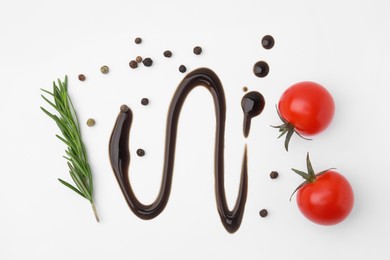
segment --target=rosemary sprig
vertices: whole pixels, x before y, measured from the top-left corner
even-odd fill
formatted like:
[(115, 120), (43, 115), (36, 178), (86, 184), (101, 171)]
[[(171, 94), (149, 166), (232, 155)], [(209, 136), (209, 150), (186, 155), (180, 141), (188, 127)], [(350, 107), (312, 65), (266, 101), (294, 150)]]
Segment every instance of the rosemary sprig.
[(62, 82), (58, 78), (58, 87), (54, 81), (53, 84), (53, 93), (43, 89), (41, 90), (52, 97), (54, 101), (51, 101), (43, 95), (40, 96), (58, 112), (58, 115), (54, 115), (41, 106), (42, 111), (55, 121), (63, 136), (57, 135), (55, 136), (67, 145), (66, 156), (63, 157), (67, 160), (67, 164), (69, 168), (69, 173), (75, 185), (75, 186), (59, 178), (60, 183), (69, 188), (90, 202), (97, 222), (99, 222), (99, 219), (95, 205), (93, 195), (93, 186), (92, 173), (87, 158), (85, 147), (82, 141), (79, 124), (76, 113), (68, 93), (67, 76), (65, 76), (65, 80)]

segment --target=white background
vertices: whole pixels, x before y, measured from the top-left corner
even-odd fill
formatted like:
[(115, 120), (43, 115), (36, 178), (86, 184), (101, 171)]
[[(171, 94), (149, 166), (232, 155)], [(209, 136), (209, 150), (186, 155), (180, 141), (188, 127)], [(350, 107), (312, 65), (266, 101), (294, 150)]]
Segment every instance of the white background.
[[(390, 259), (389, 239), (390, 235), (389, 146), (390, 30), (390, 1), (190, 1), (2, 1), (0, 5), (0, 116), (0, 259), (309, 259)], [(181, 63), (191, 70), (203, 66), (213, 69), (219, 76), (225, 87), (228, 107), (226, 141), (226, 187), (230, 208), (236, 199), (244, 143), (249, 145), (249, 189), (246, 210), (241, 228), (233, 235), (227, 233), (220, 222), (215, 203), (213, 171), (214, 113), (212, 99), (206, 90), (199, 88), (191, 93), (183, 109), (180, 120), (174, 178), (170, 200), (164, 212), (152, 221), (139, 220), (127, 207), (110, 167), (108, 156), (108, 140), (121, 103), (130, 106), (135, 115), (130, 144), (132, 154), (131, 177), (137, 196), (145, 203), (153, 201), (159, 189), (162, 164), (166, 113), (173, 91), (184, 75), (177, 71)], [(52, 80), (69, 75), (69, 90), (78, 113), (95, 180), (95, 198), (102, 223), (96, 224), (89, 203), (57, 182), (58, 177), (69, 180), (66, 163), (62, 157), (65, 146), (53, 136), (59, 132), (54, 123), (40, 111), (39, 106), (47, 106), (40, 97), (40, 88), (50, 89)], [(335, 167), (348, 178), (355, 192), (355, 206), (350, 216), (338, 226), (325, 227), (311, 223), (300, 214), (295, 201), (289, 202), (289, 195), (302, 180), (290, 168), (305, 169), (305, 154), (310, 153), (316, 171)], [(283, 91), (289, 86), (302, 80), (313, 80), (327, 87), (335, 99), (336, 113), (330, 128), (309, 142), (293, 136), (288, 153), (284, 151), (282, 140), (277, 140), (277, 131), (268, 125), (280, 123), (274, 107)], [(242, 114), (240, 106), (243, 86), (262, 92), (267, 102), (264, 113), (253, 121), (250, 137), (246, 141), (242, 134)], [(127, 63), (138, 55), (155, 59), (152, 67), (131, 70)], [(267, 78), (258, 78), (252, 74), (252, 65), (259, 60), (266, 60), (271, 68)], [(273, 35), (276, 41), (275, 47), (269, 51), (262, 48), (260, 39), (267, 34)], [(201, 56), (195, 56), (191, 50), (197, 44), (205, 49)], [(143, 147), (148, 155), (142, 158), (135, 156), (135, 149)], [(269, 210), (268, 218), (260, 218), (257, 212), (264, 207)], [(268, 173), (274, 169), (280, 172), (279, 179), (271, 180)], [(103, 76), (98, 69), (107, 64), (111, 69), (109, 74)], [(174, 56), (167, 60), (161, 54), (166, 49), (172, 50)], [(152, 103), (146, 107), (140, 105), (141, 97), (148, 97)], [(98, 123), (89, 129), (85, 122), (91, 116)], [(84, 73), (88, 79), (83, 83), (77, 80), (78, 73)], [(141, 45), (135, 45), (133, 39), (140, 35), (144, 40)]]

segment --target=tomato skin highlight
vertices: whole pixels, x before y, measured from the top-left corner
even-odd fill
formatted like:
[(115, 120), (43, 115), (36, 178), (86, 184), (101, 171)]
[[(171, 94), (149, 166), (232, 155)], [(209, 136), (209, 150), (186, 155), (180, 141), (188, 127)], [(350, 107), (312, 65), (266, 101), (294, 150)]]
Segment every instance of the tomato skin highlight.
[(317, 83), (308, 81), (304, 81), (295, 84), (288, 88), (282, 95), (278, 104), (278, 109), (282, 117), (287, 121), (292, 124), (297, 132), (305, 136), (309, 136), (317, 134), (321, 132), (328, 127), (332, 120), (335, 109), (335, 103), (330, 93), (324, 87)]
[(344, 220), (349, 215), (352, 210), (354, 202), (354, 194), (351, 186), (347, 179), (336, 171), (329, 170), (322, 174), (318, 175), (313, 183), (307, 183), (298, 190), (297, 197), (297, 203), (298, 207), (304, 216), (311, 221), (321, 225), (332, 225), (337, 224)]

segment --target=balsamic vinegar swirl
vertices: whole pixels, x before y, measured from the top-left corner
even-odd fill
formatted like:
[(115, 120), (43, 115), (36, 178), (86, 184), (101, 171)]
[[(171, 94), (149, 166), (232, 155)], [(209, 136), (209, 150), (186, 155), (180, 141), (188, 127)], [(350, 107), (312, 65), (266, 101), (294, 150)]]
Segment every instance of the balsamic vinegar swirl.
[(215, 189), (216, 199), (218, 212), (223, 225), (229, 233), (233, 233), (237, 231), (241, 224), (244, 212), (247, 195), (248, 178), (247, 173), (247, 148), (245, 148), (243, 159), (239, 190), (235, 205), (233, 210), (229, 210), (226, 199), (224, 183), (224, 146), (226, 111), (226, 104), (224, 91), (221, 83), (217, 75), (211, 70), (207, 68), (199, 68), (188, 74), (179, 84), (170, 104), (168, 113), (166, 129), (165, 148), (163, 171), (160, 190), (154, 202), (148, 205), (142, 204), (137, 198), (134, 193), (129, 180), (128, 173), (130, 160), (129, 143), (129, 135), (133, 117), (132, 112), (126, 105), (122, 106), (112, 133), (109, 146), (109, 154), (112, 167), (117, 180), (128, 205), (135, 215), (146, 220), (152, 219), (159, 215), (164, 209), (168, 201), (171, 189), (174, 166), (174, 163), (178, 122), (182, 107), (187, 96), (192, 90), (198, 86), (206, 87), (210, 92), (213, 98), (215, 108), (216, 122), (216, 135), (214, 159)]

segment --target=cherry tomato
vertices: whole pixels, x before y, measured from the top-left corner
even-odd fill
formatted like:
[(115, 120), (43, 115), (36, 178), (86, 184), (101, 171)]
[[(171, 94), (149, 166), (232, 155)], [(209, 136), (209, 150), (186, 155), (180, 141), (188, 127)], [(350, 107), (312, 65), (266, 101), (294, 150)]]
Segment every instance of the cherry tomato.
[(341, 222), (349, 215), (352, 210), (354, 202), (354, 194), (351, 186), (347, 179), (339, 173), (333, 170), (327, 170), (315, 175), (312, 169), (310, 161), (307, 156), (308, 168), (308, 173), (301, 172), (297, 170), (293, 169), (293, 171), (299, 174), (306, 179), (306, 182), (301, 185), (298, 189), (296, 200), (299, 209), (305, 217), (315, 223), (323, 225), (333, 225)]
[(300, 210), (305, 217), (318, 224), (325, 225), (334, 225), (344, 220), (350, 213), (353, 207), (354, 201), (354, 197), (352, 188), (347, 179), (336, 171), (328, 171), (316, 177), (315, 182), (306, 184), (298, 190), (297, 197), (297, 203)]
[(289, 87), (281, 96), (278, 105), (278, 112), (283, 124), (277, 127), (281, 133), (280, 137), (287, 133), (285, 145), (287, 151), (288, 149), (288, 143), (291, 137), (294, 132), (301, 136), (311, 136), (319, 133), (329, 126), (334, 115), (335, 107), (334, 101), (331, 95), (324, 87), (317, 83), (307, 81), (297, 83)]

